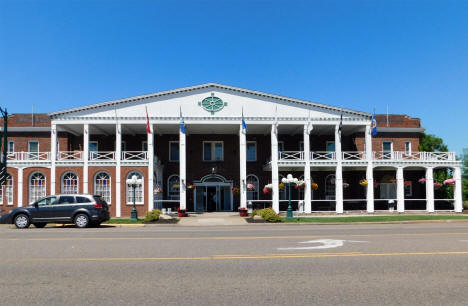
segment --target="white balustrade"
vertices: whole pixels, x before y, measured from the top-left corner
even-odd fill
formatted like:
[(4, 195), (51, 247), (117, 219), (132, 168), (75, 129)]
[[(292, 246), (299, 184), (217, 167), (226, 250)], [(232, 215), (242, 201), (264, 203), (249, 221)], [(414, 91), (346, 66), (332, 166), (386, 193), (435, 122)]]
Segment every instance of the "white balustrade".
[(279, 154), (279, 161), (292, 160), (304, 160), (304, 152), (302, 151), (280, 151)]
[(336, 160), (336, 152), (332, 151), (319, 151), (315, 152), (310, 152), (310, 157), (311, 161), (318, 160)]
[(113, 151), (90, 151), (89, 154), (89, 159), (90, 161), (95, 160), (114, 160), (115, 158), (115, 152)]
[(365, 152), (361, 151), (345, 151), (343, 152), (342, 153), (342, 159), (345, 160), (362, 160), (366, 159), (366, 157)]
[(81, 151), (59, 151), (57, 156), (57, 160), (82, 160), (83, 158), (83, 152)]
[(123, 151), (121, 157), (122, 160), (147, 160), (147, 151)]
[(50, 152), (10, 152), (8, 153), (7, 154), (7, 160), (22, 161), (27, 161), (36, 160), (45, 161), (50, 160)]

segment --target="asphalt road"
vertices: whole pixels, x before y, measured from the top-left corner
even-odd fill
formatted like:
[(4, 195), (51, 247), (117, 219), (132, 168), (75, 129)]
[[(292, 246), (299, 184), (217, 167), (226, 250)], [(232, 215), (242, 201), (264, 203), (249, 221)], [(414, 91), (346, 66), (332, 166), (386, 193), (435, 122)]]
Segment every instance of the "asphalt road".
[(306, 305), (314, 304), (325, 305), (466, 305), (468, 300), (468, 223), (438, 223), (432, 224), (313, 225), (252, 225), (232, 227), (191, 227), (169, 226), (77, 229), (72, 227), (17, 230), (7, 226), (0, 226), (0, 305), (23, 305), (30, 304), (53, 305)]

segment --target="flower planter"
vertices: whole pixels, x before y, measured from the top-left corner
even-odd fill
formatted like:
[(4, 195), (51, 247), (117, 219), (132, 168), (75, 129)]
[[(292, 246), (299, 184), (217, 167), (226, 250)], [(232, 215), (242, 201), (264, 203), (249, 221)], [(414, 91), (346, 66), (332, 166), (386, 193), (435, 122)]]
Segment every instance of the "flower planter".
[(247, 209), (239, 209), (239, 213), (241, 217), (246, 217), (248, 216), (248, 212)]
[(177, 212), (179, 217), (186, 217), (187, 215), (185, 210), (178, 210), (178, 212)]

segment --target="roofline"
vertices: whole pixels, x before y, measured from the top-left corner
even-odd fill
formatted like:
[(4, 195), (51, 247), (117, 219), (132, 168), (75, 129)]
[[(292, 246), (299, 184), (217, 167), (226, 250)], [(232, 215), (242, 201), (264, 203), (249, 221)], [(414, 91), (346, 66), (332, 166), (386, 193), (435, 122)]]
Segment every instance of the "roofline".
[(282, 96), (263, 92), (215, 83), (206, 83), (204, 84), (186, 87), (137, 96), (103, 102), (86, 106), (78, 107), (55, 112), (49, 113), (50, 118), (51, 117), (81, 111), (92, 109), (100, 108), (113, 105), (152, 98), (197, 90), (211, 87), (245, 93), (258, 96), (307, 105), (325, 109), (367, 117), (372, 118), (370, 113), (356, 111), (348, 109), (331, 106), (319, 103)]

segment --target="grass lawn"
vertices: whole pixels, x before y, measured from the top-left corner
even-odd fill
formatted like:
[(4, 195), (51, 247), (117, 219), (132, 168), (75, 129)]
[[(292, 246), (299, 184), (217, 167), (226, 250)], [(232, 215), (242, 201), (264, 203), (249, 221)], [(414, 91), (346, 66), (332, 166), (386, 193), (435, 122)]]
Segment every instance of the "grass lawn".
[(305, 222), (324, 223), (339, 223), (362, 222), (391, 222), (419, 220), (457, 220), (464, 219), (468, 220), (468, 215), (397, 215), (393, 216), (360, 216), (352, 217), (354, 216), (346, 217), (311, 217), (295, 218), (291, 220), (287, 220), (286, 218), (281, 218), (282, 222), (291, 223), (301, 223)]
[(143, 218), (139, 219), (136, 221), (130, 220), (132, 219), (124, 218), (113, 218), (107, 221), (102, 223), (103, 224), (139, 224), (144, 222), (144, 220)]

